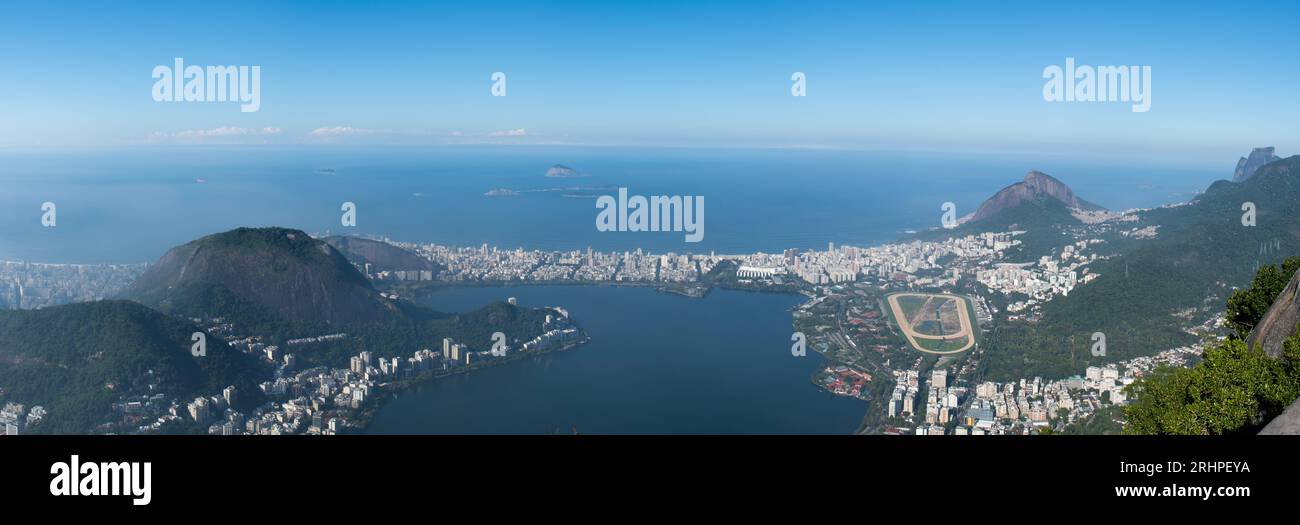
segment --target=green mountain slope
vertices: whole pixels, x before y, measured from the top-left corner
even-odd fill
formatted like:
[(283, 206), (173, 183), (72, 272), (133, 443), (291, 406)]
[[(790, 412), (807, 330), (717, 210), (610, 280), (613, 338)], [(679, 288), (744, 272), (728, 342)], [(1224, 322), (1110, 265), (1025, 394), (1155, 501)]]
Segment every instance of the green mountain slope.
[(46, 407), (50, 414), (37, 430), (50, 433), (83, 433), (91, 431), (109, 412), (112, 403), (122, 394), (147, 395), (159, 393), (178, 398), (217, 394), (226, 386), (235, 385), (240, 393), (240, 406), (252, 406), (260, 401), (257, 378), (267, 373), (253, 358), (228, 349), (218, 337), (207, 335), (207, 356), (191, 356), (191, 335), (197, 328), (129, 301), (101, 301), (22, 311), (0, 311), (0, 384), (12, 400)]
[(400, 322), (407, 318), (400, 307), (381, 297), (366, 278), (338, 251), (298, 230), (279, 228), (240, 228), (199, 239), (170, 250), (123, 293), (125, 297), (173, 314), (226, 317), (243, 326), (261, 331), (281, 331), (297, 325), (304, 333), (331, 329), (329, 325)]

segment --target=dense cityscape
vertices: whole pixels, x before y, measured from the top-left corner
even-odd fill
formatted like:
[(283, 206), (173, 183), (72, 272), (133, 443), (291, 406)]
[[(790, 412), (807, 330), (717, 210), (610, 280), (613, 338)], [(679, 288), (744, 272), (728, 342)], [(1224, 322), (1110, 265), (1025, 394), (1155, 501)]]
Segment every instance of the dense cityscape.
[[(164, 433), (196, 427), (214, 435), (242, 435), (333, 434), (363, 431), (366, 417), (375, 407), (377, 397), (420, 381), (468, 371), (523, 356), (567, 349), (582, 342), (584, 335), (569, 320), (564, 308), (551, 308), (556, 314), (547, 316), (541, 335), (495, 349), (477, 348), (445, 337), (439, 350), (422, 349), (405, 358), (382, 358), (365, 350), (352, 357), (348, 368), (313, 367), (300, 370), (296, 354), (265, 343), (266, 337), (241, 335), (234, 325), (221, 319), (192, 319), (208, 332), (226, 337), (231, 350), (255, 356), (274, 370), (272, 378), (257, 385), (269, 401), (246, 413), (233, 409), (240, 392), (233, 386), (188, 401), (161, 392), (148, 395), (122, 396), (112, 405), (112, 412), (95, 432), (110, 434)], [(0, 414), (0, 428), (6, 435), (19, 435), (47, 414), (41, 406), (32, 407), (24, 418), (24, 405), (8, 403)], [(347, 334), (330, 334), (288, 341), (288, 345), (297, 346), (346, 339)], [(156, 382), (146, 386), (149, 391), (161, 390)]]
[(76, 264), (58, 264), (0, 261), (0, 308), (23, 309), (32, 309), (55, 305), (104, 299), (110, 294), (127, 286), (145, 271), (147, 264), (116, 264), (98, 265)]

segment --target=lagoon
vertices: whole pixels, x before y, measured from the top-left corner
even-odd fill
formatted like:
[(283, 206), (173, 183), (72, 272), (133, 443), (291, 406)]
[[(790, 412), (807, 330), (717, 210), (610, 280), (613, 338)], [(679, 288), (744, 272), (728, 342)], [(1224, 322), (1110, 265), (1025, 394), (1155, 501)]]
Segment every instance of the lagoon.
[(367, 431), (374, 434), (542, 434), (578, 432), (589, 434), (851, 434), (870, 407), (863, 401), (829, 394), (811, 383), (810, 376), (827, 362), (814, 352), (798, 358), (790, 353), (791, 309), (804, 301), (803, 296), (718, 290), (699, 300), (642, 287), (584, 286), (451, 287), (431, 294), (424, 302), (441, 311), (466, 311), (513, 295), (522, 307), (563, 306), (591, 337), (591, 342), (572, 349), (428, 382), (384, 402)]

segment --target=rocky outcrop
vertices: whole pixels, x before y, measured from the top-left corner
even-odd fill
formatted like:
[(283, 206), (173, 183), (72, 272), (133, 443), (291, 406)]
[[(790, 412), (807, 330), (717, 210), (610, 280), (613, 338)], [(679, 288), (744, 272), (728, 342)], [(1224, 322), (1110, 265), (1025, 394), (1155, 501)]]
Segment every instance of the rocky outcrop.
[(1276, 148), (1272, 147), (1253, 148), (1249, 156), (1240, 158), (1233, 177), (1233, 182), (1242, 182), (1253, 177), (1258, 169), (1262, 166), (1282, 159), (1274, 154)]
[[(1247, 338), (1248, 345), (1261, 347), (1270, 357), (1279, 358), (1283, 352), (1283, 342), (1295, 332), (1300, 320), (1300, 270), (1290, 280), (1275, 300), (1266, 313)], [(1300, 401), (1297, 401), (1276, 417), (1259, 433), (1262, 435), (1300, 435)]]
[(1045, 197), (1056, 200), (1068, 207), (1086, 210), (1098, 210), (1105, 209), (1077, 197), (1069, 187), (1062, 182), (1044, 173), (1037, 171), (1030, 171), (1022, 181), (1006, 187), (982, 203), (970, 220), (977, 221), (994, 216), (1004, 211)]
[(547, 170), (545, 176), (553, 178), (570, 178), (584, 176), (581, 172), (567, 166), (560, 164), (556, 164)]
[(1300, 435), (1300, 400), (1293, 403), (1281, 414), (1268, 423), (1259, 433), (1261, 435)]
[(1283, 342), (1296, 332), (1297, 327), (1300, 323), (1300, 270), (1290, 280), (1272, 304), (1264, 316), (1247, 337), (1247, 343), (1251, 346), (1261, 346), (1269, 356), (1276, 358), (1281, 356), (1283, 349)]

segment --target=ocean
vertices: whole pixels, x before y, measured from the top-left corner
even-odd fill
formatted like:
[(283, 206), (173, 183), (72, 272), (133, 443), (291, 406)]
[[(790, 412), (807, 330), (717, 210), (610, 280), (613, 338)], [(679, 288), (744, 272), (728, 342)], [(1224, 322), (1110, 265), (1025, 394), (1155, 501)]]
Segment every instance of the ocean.
[[(970, 212), (1000, 188), (1017, 181), (1030, 169), (1040, 169), (1068, 183), (1080, 196), (1115, 210), (1183, 201), (1231, 171), (1229, 167), (1179, 168), (1137, 164), (1103, 165), (1084, 160), (1047, 157), (1029, 160), (1003, 155), (787, 150), (726, 150), (479, 146), (413, 148), (197, 147), (99, 151), (74, 154), (0, 153), (0, 259), (46, 262), (133, 263), (153, 261), (171, 247), (208, 234), (243, 226), (285, 226), (316, 233), (382, 234), (398, 240), (472, 246), (484, 243), (504, 248), (635, 250), (735, 253), (844, 245), (870, 245), (895, 240), (906, 231), (938, 226), (943, 202), (954, 202), (959, 216)], [(681, 232), (598, 232), (594, 193), (614, 194), (619, 186), (636, 195), (705, 196), (705, 238), (690, 244)], [(575, 178), (548, 178), (543, 175), (553, 164), (565, 164), (589, 176)], [(357, 206), (356, 228), (343, 228), (340, 221), (344, 201)], [(56, 204), (56, 227), (42, 227), (42, 203)], [(483, 193), (500, 187), (521, 192), (518, 196), (488, 197)]]

